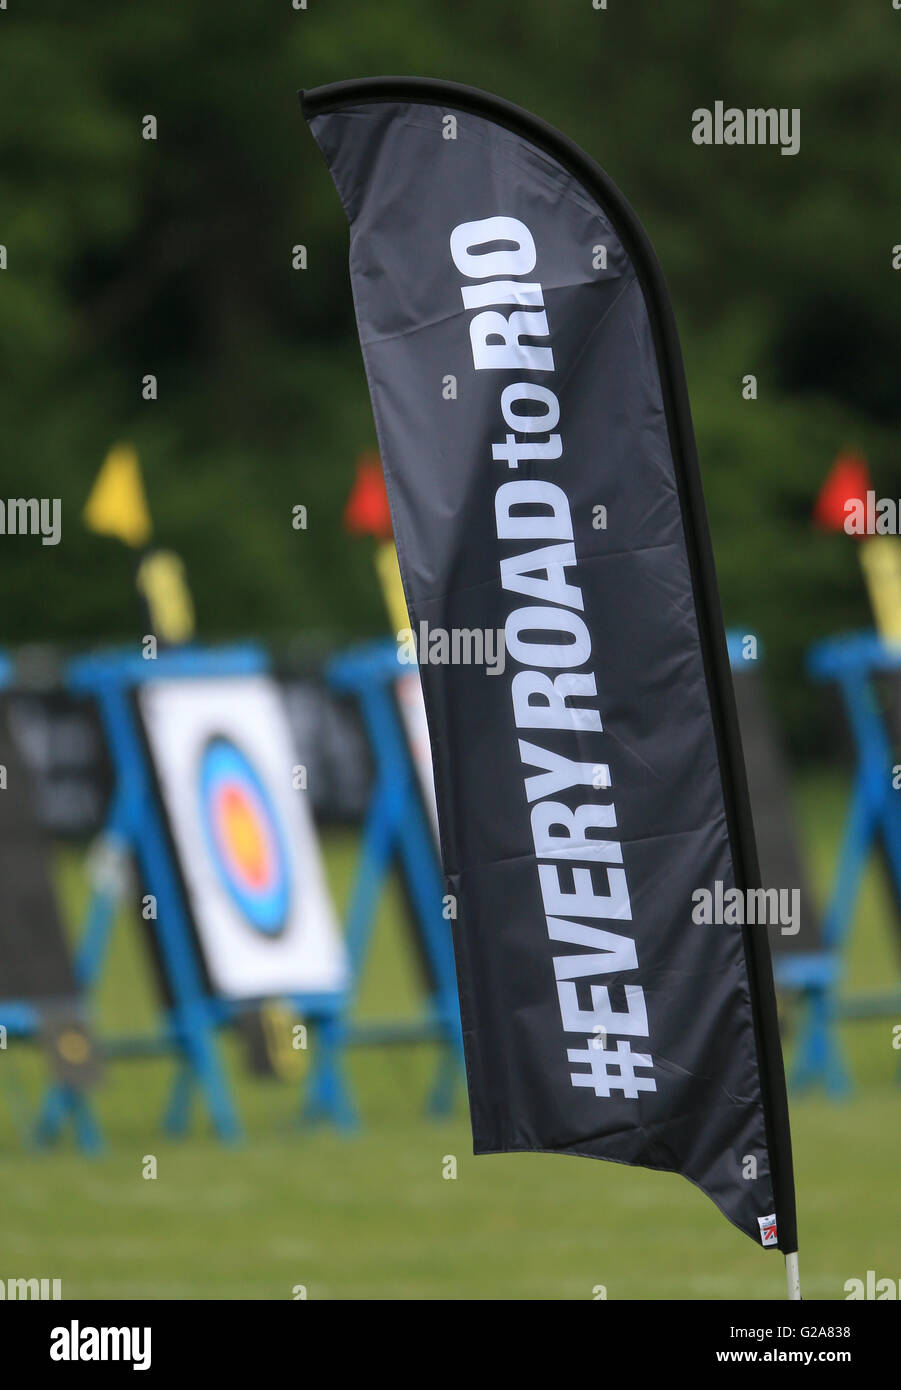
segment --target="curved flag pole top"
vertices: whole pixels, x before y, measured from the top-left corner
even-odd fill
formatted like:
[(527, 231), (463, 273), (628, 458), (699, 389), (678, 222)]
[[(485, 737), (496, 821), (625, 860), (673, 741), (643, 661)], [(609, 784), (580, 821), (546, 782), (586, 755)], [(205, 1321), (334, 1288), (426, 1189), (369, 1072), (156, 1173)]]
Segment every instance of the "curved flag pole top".
[[(307, 121), (371, 104), (399, 105), (420, 104), (482, 118), (513, 133), (553, 160), (577, 182), (611, 224), (633, 266), (644, 299), (658, 365), (670, 450), (678, 495), (702, 661), (722, 785), (722, 796), (736, 887), (745, 891), (760, 888), (760, 875), (732, 683), (683, 365), (674, 316), (663, 274), (649, 240), (630, 205), (604, 171), (566, 136), (526, 111), (491, 94), (457, 83), (406, 77), (385, 77), (342, 82), (299, 93)], [(743, 924), (741, 932), (750, 998), (760, 1089), (778, 1229), (778, 1247), (785, 1253), (789, 1298), (799, 1299), (795, 1198), (786, 1091), (769, 946), (765, 931)], [(772, 1228), (762, 1243), (777, 1245)]]

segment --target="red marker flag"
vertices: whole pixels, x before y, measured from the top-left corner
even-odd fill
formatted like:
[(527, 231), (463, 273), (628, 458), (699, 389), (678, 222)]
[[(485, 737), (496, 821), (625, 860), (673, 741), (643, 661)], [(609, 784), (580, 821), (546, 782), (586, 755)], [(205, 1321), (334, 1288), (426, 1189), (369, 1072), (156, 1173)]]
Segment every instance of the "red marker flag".
[(815, 523), (824, 529), (843, 531), (848, 514), (847, 503), (852, 500), (859, 500), (865, 506), (868, 491), (873, 489), (867, 459), (860, 453), (845, 451), (837, 457), (816, 499), (813, 515)]

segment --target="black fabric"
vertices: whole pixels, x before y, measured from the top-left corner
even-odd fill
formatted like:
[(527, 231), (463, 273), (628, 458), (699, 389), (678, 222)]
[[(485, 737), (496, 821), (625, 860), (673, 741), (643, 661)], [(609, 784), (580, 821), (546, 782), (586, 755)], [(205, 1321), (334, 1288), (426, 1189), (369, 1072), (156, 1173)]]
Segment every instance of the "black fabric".
[[(896, 764), (901, 758), (901, 672), (885, 671), (874, 674), (871, 684), (873, 694), (883, 711), (886, 729)], [(901, 950), (901, 886), (894, 872), (883, 829), (880, 824), (877, 839), (877, 852), (889, 899), (894, 909), (891, 919), (896, 949)], [(842, 727), (847, 728), (844, 705), (842, 711)], [(853, 757), (853, 744), (849, 750)]]
[[(508, 628), (507, 667), (501, 676), (467, 664), (423, 665), (445, 872), (459, 907), (454, 936), (475, 1151), (550, 1150), (681, 1172), (702, 1187), (735, 1224), (759, 1242), (759, 1220), (777, 1212), (781, 1248), (796, 1249), (790, 1144), (766, 932), (692, 921), (693, 892), (714, 885), (755, 887), (758, 872), (729, 670), (678, 346), (662, 275), (635, 216), (603, 172), (558, 133), (498, 99), (446, 83), (376, 78), (303, 94), (305, 114), (328, 163), (351, 225), (350, 265), (356, 310), (411, 623), (448, 632)], [(513, 686), (542, 676), (582, 678), (561, 728), (529, 727)], [(527, 415), (523, 391), (552, 391), (560, 416), (542, 435), (505, 424), (501, 393), (515, 386), (512, 415)], [(474, 322), (481, 313), (523, 314), (521, 343), (500, 359), (503, 337)], [(579, 783), (554, 790), (535, 759), (583, 764)], [(579, 807), (594, 823), (565, 856), (553, 840)], [(545, 457), (523, 459), (522, 444), (545, 440)], [(505, 520), (506, 483), (520, 500)], [(530, 506), (530, 487), (553, 499)]]
[(48, 845), (35, 815), (30, 774), (9, 729), (9, 697), (0, 697), (0, 761), (6, 772), (6, 787), (0, 791), (0, 1000), (38, 1001), (47, 999), (72, 998), (76, 993), (73, 971), (51, 883)]

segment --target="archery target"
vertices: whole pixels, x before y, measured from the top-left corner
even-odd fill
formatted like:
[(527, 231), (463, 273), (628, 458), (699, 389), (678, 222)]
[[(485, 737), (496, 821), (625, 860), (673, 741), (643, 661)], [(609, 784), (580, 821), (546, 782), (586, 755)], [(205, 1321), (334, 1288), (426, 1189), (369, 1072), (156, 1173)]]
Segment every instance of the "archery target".
[(212, 988), (224, 997), (249, 999), (304, 993), (341, 991), (348, 981), (345, 954), (327, 885), (306, 793), (291, 784), (296, 755), (280, 694), (269, 676), (154, 681), (138, 689), (137, 700), (196, 935)]
[(227, 891), (232, 895), (251, 924), (262, 933), (276, 935), (284, 929), (291, 895), (291, 880), (286, 848), (274, 808), (252, 763), (237, 745), (218, 734), (207, 743), (201, 758), (199, 776), (201, 815), (208, 849)]
[(437, 843), (439, 839), (438, 820), (431, 747), (422, 686), (418, 671), (412, 671), (398, 678), (395, 683), (395, 693), (412, 760), (415, 767), (422, 797)]

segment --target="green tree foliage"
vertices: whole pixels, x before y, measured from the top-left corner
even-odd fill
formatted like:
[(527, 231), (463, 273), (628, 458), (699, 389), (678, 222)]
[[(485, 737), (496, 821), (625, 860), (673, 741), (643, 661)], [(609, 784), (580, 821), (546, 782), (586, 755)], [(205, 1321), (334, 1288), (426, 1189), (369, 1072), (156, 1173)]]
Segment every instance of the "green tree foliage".
[[(83, 643), (134, 636), (139, 624), (129, 553), (82, 530), (79, 511), (110, 443), (130, 438), (140, 450), (158, 539), (185, 557), (205, 635), (319, 630), (345, 637), (379, 631), (384, 622), (366, 542), (344, 537), (339, 523), (359, 452), (375, 444), (346, 271), (347, 230), (335, 193), (297, 109), (297, 86), (390, 72), (438, 76), (496, 90), (562, 128), (606, 166), (644, 220), (668, 276), (680, 325), (728, 621), (758, 631), (796, 739), (811, 741), (802, 649), (816, 635), (869, 621), (852, 541), (815, 532), (808, 519), (816, 491), (838, 449), (851, 443), (869, 452), (878, 492), (901, 494), (896, 455), (899, 286), (890, 251), (901, 238), (895, 193), (901, 171), (893, 118), (901, 11), (879, 4), (615, 0), (597, 11), (590, 0), (310, 1), (305, 11), (284, 0), (121, 5), (109, 0), (10, 0), (0, 15), (0, 234), (9, 261), (0, 278), (0, 495), (63, 498), (63, 544), (49, 549), (26, 537), (2, 538), (0, 644), (39, 639)], [(792, 158), (766, 148), (697, 147), (691, 140), (692, 111), (718, 101), (801, 109), (801, 152)], [(141, 399), (144, 374), (158, 376), (159, 400)], [(758, 377), (758, 400), (741, 399), (745, 374)], [(294, 505), (308, 507), (308, 529), (291, 529)], [(308, 269), (292, 269), (292, 247), (307, 246)], [(157, 118), (158, 139), (142, 139), (144, 116)]]

